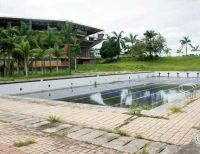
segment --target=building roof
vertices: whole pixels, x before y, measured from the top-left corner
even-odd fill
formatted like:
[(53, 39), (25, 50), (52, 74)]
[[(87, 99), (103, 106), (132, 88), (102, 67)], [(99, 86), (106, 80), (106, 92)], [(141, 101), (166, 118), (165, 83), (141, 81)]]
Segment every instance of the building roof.
[[(32, 28), (34, 29), (43, 30), (41, 29), (45, 29), (48, 27), (46, 26), (56, 27), (60, 26), (58, 25), (65, 22), (64, 20), (55, 20), (39, 19), (34, 19), (22, 18), (6, 17), (0, 17), (0, 26), (6, 26), (8, 23), (12, 23), (10, 24), (18, 26), (20, 25), (20, 22), (24, 22), (28, 25), (32, 24)], [(79, 29), (83, 31), (86, 31), (87, 33), (87, 35), (89, 35), (97, 33), (102, 31), (104, 30), (100, 29), (84, 25), (72, 22), (69, 23), (73, 23), (72, 24), (75, 29)]]

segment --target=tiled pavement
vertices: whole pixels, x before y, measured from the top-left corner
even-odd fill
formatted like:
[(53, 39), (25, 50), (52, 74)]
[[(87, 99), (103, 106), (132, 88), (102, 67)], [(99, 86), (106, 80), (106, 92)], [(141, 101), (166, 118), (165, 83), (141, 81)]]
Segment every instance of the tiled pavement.
[[(164, 152), (167, 154), (173, 154), (178, 150), (178, 146), (169, 145), (164, 143), (154, 142), (142, 139), (138, 139), (131, 137), (120, 136), (120, 135), (103, 131), (67, 124), (59, 123), (51, 123), (43, 119), (24, 115), (11, 113), (8, 113), (4, 111), (0, 111), (0, 118), (4, 121), (10, 122), (13, 124), (5, 124), (0, 127), (0, 137), (1, 139), (0, 144), (3, 144), (2, 150), (11, 152), (15, 153), (19, 152), (32, 153), (58, 153), (61, 151), (64, 153), (73, 153), (73, 151), (80, 153), (99, 153), (100, 151), (103, 153), (136, 153), (142, 150), (147, 149), (150, 154), (161, 154)], [(17, 148), (12, 147), (13, 142), (16, 141), (26, 140), (29, 139), (36, 141), (36, 143), (30, 146), (16, 149)], [(90, 149), (95, 145), (96, 149)], [(72, 145), (75, 148), (69, 149)], [(10, 144), (12, 146), (6, 146)], [(83, 144), (84, 146), (79, 147)], [(79, 142), (83, 141), (84, 143)], [(49, 135), (51, 136), (44, 136)], [(73, 141), (78, 140), (80, 141)]]
[[(0, 98), (0, 109), (8, 112), (19, 113), (31, 116), (34, 115), (35, 117), (46, 118), (50, 115), (54, 115), (62, 117), (66, 122), (72, 124), (76, 124), (89, 127), (89, 128), (104, 129), (113, 129), (123, 124), (126, 120), (130, 118), (131, 116), (124, 114), (125, 110), (108, 108), (96, 107), (89, 107), (86, 105), (77, 105), (67, 104), (52, 103), (52, 101), (45, 101), (41, 103), (41, 101), (24, 99), (14, 99)], [(168, 143), (180, 145), (184, 144), (188, 144), (193, 138), (198, 131), (191, 127), (200, 125), (200, 99), (186, 106), (183, 113), (173, 114), (169, 116), (169, 120), (154, 118), (143, 117), (139, 117), (128, 122), (127, 124), (123, 125), (121, 129), (133, 136), (135, 136), (135, 134), (139, 134), (146, 139)]]
[[(124, 153), (111, 149), (93, 145), (77, 141), (72, 139), (60, 137), (58, 136), (49, 136), (40, 132), (31, 130), (29, 128), (25, 128), (21, 126), (12, 124), (0, 124), (0, 154), (41, 154), (45, 153), (52, 154), (120, 154)], [(28, 140), (33, 140), (37, 143), (31, 145), (18, 148), (14, 147), (12, 143), (19, 141), (25, 141)]]

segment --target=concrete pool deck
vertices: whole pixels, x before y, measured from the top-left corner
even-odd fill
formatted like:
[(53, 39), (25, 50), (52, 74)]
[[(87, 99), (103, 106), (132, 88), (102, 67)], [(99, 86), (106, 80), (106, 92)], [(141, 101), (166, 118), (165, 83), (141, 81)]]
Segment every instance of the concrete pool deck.
[[(199, 131), (193, 128), (195, 126), (200, 126), (200, 99), (196, 100), (188, 105), (184, 106), (183, 111), (185, 112), (180, 113), (168, 114), (168, 119), (157, 118), (149, 117), (139, 117), (123, 114), (128, 111), (125, 109), (114, 108), (85, 105), (67, 103), (63, 104), (58, 102), (59, 103), (54, 103), (54, 101), (45, 101), (29, 99), (20, 99), (13, 97), (0, 97), (0, 110), (8, 112), (13, 113), (23, 114), (29, 116), (33, 116), (41, 118), (47, 118), (51, 115), (55, 115), (61, 117), (66, 123), (73, 124), (90, 128), (105, 130), (112, 130), (116, 128), (119, 128), (132, 136), (139, 135), (148, 140), (150, 140), (172, 144), (178, 145), (182, 145), (189, 144), (193, 140), (195, 136)], [(166, 109), (162, 112), (166, 113)]]

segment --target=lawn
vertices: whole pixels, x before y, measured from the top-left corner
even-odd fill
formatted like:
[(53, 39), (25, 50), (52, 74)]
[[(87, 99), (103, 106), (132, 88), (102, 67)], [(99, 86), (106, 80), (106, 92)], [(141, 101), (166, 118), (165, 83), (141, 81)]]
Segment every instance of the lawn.
[(81, 72), (103, 72), (122, 71), (200, 71), (200, 57), (190, 56), (186, 57), (168, 57), (156, 58), (150, 61), (144, 61), (136, 60), (132, 58), (122, 58), (112, 63), (104, 64), (95, 64), (79, 65), (78, 70)]
[[(136, 60), (132, 58), (121, 58), (115, 61), (115, 62), (103, 64), (90, 64), (78, 65), (78, 69), (76, 72), (72, 72), (72, 75), (76, 73), (82, 73), (103, 72), (109, 72), (130, 71), (200, 71), (200, 57), (190, 56), (186, 57), (168, 57), (156, 58), (150, 61), (142, 61)], [(6, 81), (21, 80), (25, 80), (41, 78), (52, 77), (60, 77), (69, 76), (69, 73), (65, 70), (61, 70), (58, 72), (54, 71), (52, 72), (46, 71), (43, 75), (42, 72), (30, 72), (29, 76), (30, 77), (26, 78), (23, 73), (19, 74), (14, 74), (13, 76), (9, 77), (9, 76), (4, 78), (0, 77), (0, 81)]]

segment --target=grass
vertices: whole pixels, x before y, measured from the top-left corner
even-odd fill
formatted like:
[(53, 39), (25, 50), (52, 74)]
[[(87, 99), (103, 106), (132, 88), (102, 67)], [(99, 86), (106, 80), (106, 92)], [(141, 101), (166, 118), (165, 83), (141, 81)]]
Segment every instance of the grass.
[(4, 77), (0, 77), (0, 81), (8, 81), (23, 80), (27, 80), (40, 78), (51, 77), (56, 77), (69, 76), (69, 73), (65, 70), (61, 70), (58, 72), (54, 71), (50, 72), (48, 71), (44, 72), (44, 75), (41, 71), (35, 72), (30, 72), (28, 77), (25, 77), (23, 73), (18, 73), (20, 74), (15, 73), (11, 76), (7, 76), (3, 78)]
[[(115, 61), (110, 63), (106, 63), (90, 64), (78, 65), (78, 67), (76, 73), (84, 72), (88, 73), (99, 72), (109, 72), (130, 71), (134, 72), (141, 71), (200, 71), (200, 56), (187, 56), (182, 57), (162, 57), (156, 58), (150, 61), (145, 61), (137, 60), (133, 58), (121, 58)], [(14, 75), (12, 76), (8, 76), (4, 78), (0, 77), (0, 81), (6, 81), (23, 80), (27, 80), (37, 78), (53, 77), (62, 76), (67, 76), (69, 75), (68, 71), (63, 69), (58, 71), (60, 72), (56, 72), (54, 69), (51, 73), (47, 70), (43, 75), (41, 71), (39, 72), (30, 72), (29, 76), (30, 77), (26, 78), (23, 73), (19, 74), (14, 73)]]
[(127, 71), (199, 71), (200, 69), (200, 57), (194, 56), (185, 56), (183, 57), (164, 57), (156, 58), (150, 61), (142, 61), (131, 58), (121, 58), (118, 60), (114, 62), (105, 64), (93, 64), (79, 65), (78, 67), (78, 71), (83, 72), (108, 72)]
[(197, 130), (200, 131), (200, 126), (193, 126), (192, 128)]
[(144, 137), (140, 134), (136, 134), (135, 137), (137, 139), (144, 139)]
[(1, 120), (0, 118), (0, 123), (11, 123), (9, 121)]
[(60, 117), (54, 115), (50, 115), (47, 120), (52, 123), (60, 122), (64, 122), (63, 121)]
[(24, 141), (19, 141), (14, 143), (14, 146), (17, 147), (21, 147), (30, 145), (36, 143), (36, 141), (32, 140), (28, 140)]
[(122, 136), (130, 136), (128, 133), (118, 128), (115, 128), (112, 132), (116, 134), (118, 134)]
[(147, 148), (143, 148), (138, 154), (149, 154), (149, 152), (145, 149)]
[(172, 106), (170, 109), (171, 112), (174, 113), (182, 113), (183, 111), (181, 107), (176, 106)]
[(128, 114), (131, 115), (140, 115), (142, 110), (142, 108), (137, 105), (131, 105), (128, 109)]

